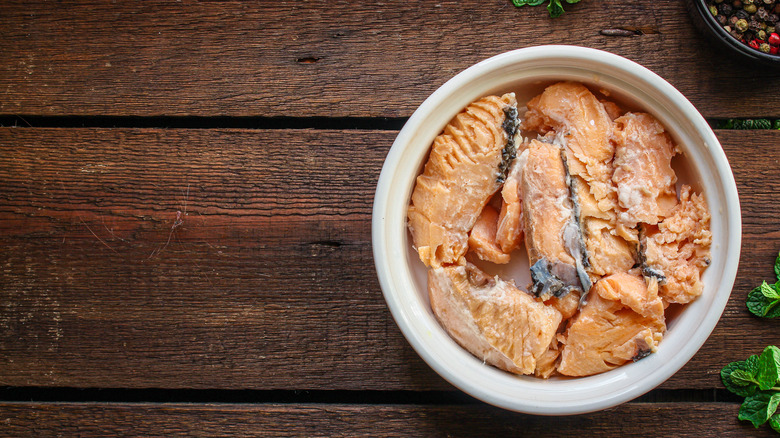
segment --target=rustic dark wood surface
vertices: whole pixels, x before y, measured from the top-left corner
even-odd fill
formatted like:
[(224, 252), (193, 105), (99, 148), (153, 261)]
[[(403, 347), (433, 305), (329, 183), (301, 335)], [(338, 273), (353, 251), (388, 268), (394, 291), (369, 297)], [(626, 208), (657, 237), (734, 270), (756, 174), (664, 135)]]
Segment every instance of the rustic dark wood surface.
[[(0, 403), (0, 422), (10, 434), (25, 435), (33, 432), (37, 436), (86, 435), (96, 434), (118, 436), (180, 435), (221, 436), (228, 434), (247, 436), (372, 436), (405, 437), (414, 436), (437, 437), (472, 437), (478, 430), (480, 436), (554, 436), (558, 437), (607, 436), (636, 437), (700, 437), (704, 436), (737, 437), (751, 436), (768, 437), (777, 435), (768, 428), (755, 430), (750, 424), (739, 424), (736, 418), (738, 408), (732, 403), (631, 403), (602, 412), (569, 417), (536, 417), (499, 410), (485, 405), (419, 405), (303, 404), (294, 406), (275, 404), (202, 404), (198, 405), (176, 404), (17, 403)], [(652, 425), (652, 434), (631, 424)], [(707, 435), (706, 430), (720, 430), (719, 435)]]
[[(780, 117), (780, 73), (726, 59), (695, 30), (681, 1), (600, 2), (588, 0), (567, 7), (564, 17), (550, 21), (543, 8), (514, 8), (509, 0), (429, 2), (183, 2), (2, 2), (0, 6), (0, 176), (0, 435), (119, 434), (472, 436), (499, 433), (570, 436), (584, 432), (600, 436), (764, 436), (772, 433), (737, 421), (738, 400), (725, 392), (717, 375), (722, 366), (778, 343), (777, 322), (751, 317), (743, 305), (748, 290), (774, 275), (771, 267), (779, 248), (780, 132), (716, 130), (736, 176), (742, 208), (743, 242), (738, 277), (723, 317), (704, 347), (681, 371), (641, 400), (599, 413), (557, 419), (509, 413), (466, 397), (435, 374), (408, 345), (387, 311), (373, 268), (369, 227), (374, 189), (384, 158), (403, 121), (427, 95), (456, 73), (483, 58), (516, 48), (553, 43), (576, 44), (607, 50), (644, 64), (679, 88), (709, 120), (734, 117)], [(640, 37), (605, 37), (598, 31), (611, 28), (641, 29)]]

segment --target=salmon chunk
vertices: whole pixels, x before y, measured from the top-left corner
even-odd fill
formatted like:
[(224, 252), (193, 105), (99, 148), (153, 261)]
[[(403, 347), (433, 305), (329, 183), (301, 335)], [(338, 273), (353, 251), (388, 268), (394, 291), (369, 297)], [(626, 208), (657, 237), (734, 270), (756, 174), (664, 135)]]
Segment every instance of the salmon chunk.
[(508, 254), (519, 247), (522, 242), (523, 236), (523, 227), (522, 204), (520, 194), (520, 177), (522, 169), (519, 160), (515, 160), (510, 170), (501, 192), (501, 199), (502, 203), (499, 215), (496, 233), (496, 243), (500, 247), (502, 252)]
[(613, 180), (617, 189), (619, 203), (621, 210), (619, 217), (620, 223), (627, 228), (635, 228), (639, 222), (654, 225), (667, 216), (677, 203), (676, 185), (677, 177), (671, 166), (672, 157), (678, 153), (677, 148), (664, 128), (653, 116), (643, 113), (628, 113), (616, 120), (613, 137), (616, 147), (615, 152)]
[(547, 87), (543, 93), (529, 101), (527, 105), (528, 110), (521, 125), (523, 129), (537, 131), (543, 134), (554, 131), (565, 149), (570, 175), (578, 176), (588, 183), (588, 187), (603, 211), (613, 208), (613, 199), (611, 195), (614, 191), (610, 182), (612, 174), (612, 161), (614, 153), (614, 147), (610, 140), (613, 128), (613, 121), (603, 105), (589, 89), (580, 83), (562, 82)]
[(563, 346), (557, 371), (564, 375), (571, 376), (585, 376), (599, 373), (613, 369), (632, 360), (638, 360), (655, 351), (666, 329), (664, 317), (664, 306), (658, 295), (657, 287), (648, 288), (641, 276), (625, 273), (618, 273), (603, 278), (593, 285), (588, 301), (571, 321), (570, 325), (563, 337)]
[(474, 102), (452, 120), (434, 141), (430, 155), (422, 174), (417, 177), (408, 212), (409, 226), (415, 247), (426, 266), (438, 267), (444, 264), (462, 264), (467, 250), (468, 233), (492, 195), (501, 187), (515, 154), (514, 138), (517, 131), (517, 115), (515, 95), (510, 93), (502, 96), (489, 96)]
[(429, 292), (432, 310), (440, 323), (455, 341), (478, 358), (491, 365), (516, 374), (535, 374), (541, 359), (546, 364), (550, 362), (550, 348), (561, 320), (561, 314), (553, 308), (546, 306), (512, 284), (497, 277), (489, 277), (472, 264), (460, 265), (430, 269), (428, 277)]
[(562, 296), (574, 289), (582, 290), (576, 259), (571, 254), (572, 247), (580, 245), (580, 234), (576, 224), (560, 146), (533, 139), (518, 160), (523, 167), (520, 190), (522, 198), (525, 241), (531, 266), (532, 292), (546, 300), (551, 296)]
[(524, 129), (535, 129), (547, 135), (556, 134), (555, 138), (564, 148), (564, 162), (569, 180), (576, 220), (583, 243), (582, 256), (582, 267), (590, 274), (588, 280), (580, 280), (584, 286), (604, 275), (626, 271), (636, 263), (634, 245), (615, 232), (617, 217), (617, 194), (612, 178), (612, 163), (615, 145), (610, 141), (613, 129), (613, 119), (618, 116), (619, 107), (611, 102), (602, 102), (582, 84), (563, 82), (547, 87), (544, 92), (529, 102), (525, 120), (522, 125)]
[(641, 246), (644, 261), (643, 270), (646, 275), (657, 278), (661, 285), (659, 293), (664, 300), (671, 303), (688, 303), (696, 299), (704, 291), (700, 276), (710, 263), (710, 247), (712, 239), (710, 228), (710, 214), (703, 196), (693, 193), (689, 186), (684, 185), (681, 190), (679, 204), (671, 211), (670, 215), (656, 226), (648, 226), (641, 239)]
[(499, 264), (505, 264), (509, 262), (510, 258), (509, 254), (503, 252), (496, 242), (496, 233), (498, 225), (499, 214), (491, 205), (486, 205), (471, 231), (469, 235), (469, 249), (475, 253), (480, 259)]

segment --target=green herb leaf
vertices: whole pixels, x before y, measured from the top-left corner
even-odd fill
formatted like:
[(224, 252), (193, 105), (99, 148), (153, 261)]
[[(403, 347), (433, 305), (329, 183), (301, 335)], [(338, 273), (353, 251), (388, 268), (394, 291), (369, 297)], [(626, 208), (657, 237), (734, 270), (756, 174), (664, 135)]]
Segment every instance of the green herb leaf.
[(566, 0), (567, 3), (572, 4), (577, 3), (581, 0)]
[[(780, 281), (780, 253), (779, 253), (774, 265), (774, 271), (778, 280)], [(777, 121), (780, 122), (780, 120)]]
[(757, 370), (757, 365), (758, 359), (754, 355), (755, 359), (747, 361), (732, 362), (724, 367), (721, 371), (721, 379), (725, 387), (730, 391), (740, 396), (745, 397), (752, 395), (758, 390), (758, 385), (755, 381), (754, 375)]
[(547, 7), (548, 13), (551, 18), (556, 18), (561, 16), (564, 12), (562, 5), (559, 0), (551, 0)]
[(768, 390), (774, 387), (780, 377), (780, 350), (775, 346), (770, 345), (765, 348), (758, 360), (758, 367), (755, 375), (758, 385), (761, 390)]
[(771, 129), (772, 125), (771, 121), (767, 119), (755, 119), (753, 129)]
[(774, 121), (773, 125), (773, 129), (775, 129), (780, 130), (780, 119), (778, 119)]
[(764, 281), (762, 285), (749, 292), (746, 302), (746, 306), (750, 312), (759, 317), (772, 318), (780, 317), (780, 295), (775, 287), (767, 285)]
[(747, 397), (740, 408), (738, 418), (742, 420), (750, 421), (756, 428), (765, 423), (775, 412), (780, 402), (780, 393), (772, 391), (762, 391)]
[(780, 295), (773, 285), (769, 285), (766, 281), (763, 281), (761, 286), (760, 287), (761, 293), (766, 297), (771, 299), (775, 299), (780, 298)]
[(777, 432), (780, 433), (780, 414), (776, 414), (769, 418), (769, 424), (772, 429)]

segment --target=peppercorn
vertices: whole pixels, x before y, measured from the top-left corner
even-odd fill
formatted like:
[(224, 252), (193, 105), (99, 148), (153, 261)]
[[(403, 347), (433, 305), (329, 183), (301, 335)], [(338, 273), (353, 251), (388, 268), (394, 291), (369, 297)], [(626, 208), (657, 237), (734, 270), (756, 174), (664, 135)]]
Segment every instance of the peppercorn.
[(761, 7), (757, 9), (756, 13), (756, 17), (761, 20), (766, 20), (769, 14), (766, 10), (765, 8)]
[(776, 27), (774, 26), (768, 26), (765, 30), (768, 34), (775, 33), (776, 31)]
[(727, 24), (728, 20), (726, 16), (722, 14), (719, 14), (716, 18), (716, 19), (721, 26), (725, 26)]
[(738, 19), (747, 19), (749, 16), (749, 14), (743, 9), (739, 9), (735, 14)]
[(731, 15), (733, 16), (729, 17), (728, 22), (731, 26), (735, 26), (737, 21), (739, 20), (735, 15)]
[(740, 19), (736, 21), (735, 26), (737, 31), (741, 33), (747, 31), (749, 27), (747, 20), (743, 19)]
[(710, 5), (709, 8), (710, 13), (714, 16), (717, 16), (718, 14), (718, 9), (716, 6), (712, 5)]
[(778, 15), (776, 14), (769, 14), (765, 20), (768, 24), (774, 26), (778, 21)]
[(763, 0), (764, 4), (765, 4), (769, 5), (774, 3), (775, 0)]
[(744, 5), (747, 5), (754, 4), (754, 0), (742, 0)]
[(720, 14), (725, 15), (727, 16), (732, 14), (733, 10), (732, 6), (730, 4), (726, 3), (722, 3), (718, 6), (718, 10)]
[(769, 35), (768, 39), (768, 43), (776, 46), (780, 45), (780, 35), (774, 32)]
[(780, 4), (776, 4), (774, 8), (774, 13), (776, 14), (780, 14)]
[(756, 31), (761, 30), (761, 25), (762, 23), (756, 20), (754, 19), (756, 18), (751, 17), (751, 18), (748, 23), (749, 23), (749, 28), (754, 32), (758, 32)]
[(743, 10), (750, 14), (754, 14), (757, 10), (757, 8), (755, 4), (746, 4), (743, 8)]
[(763, 30), (759, 30), (756, 35), (759, 40), (765, 41), (767, 37), (767, 35), (765, 31)]
[(734, 0), (734, 3), (733, 1), (732, 6), (736, 9), (741, 9), (743, 5), (741, 0)]
[(760, 46), (760, 50), (765, 53), (769, 53), (771, 49), (770, 45), (766, 43), (761, 43)]

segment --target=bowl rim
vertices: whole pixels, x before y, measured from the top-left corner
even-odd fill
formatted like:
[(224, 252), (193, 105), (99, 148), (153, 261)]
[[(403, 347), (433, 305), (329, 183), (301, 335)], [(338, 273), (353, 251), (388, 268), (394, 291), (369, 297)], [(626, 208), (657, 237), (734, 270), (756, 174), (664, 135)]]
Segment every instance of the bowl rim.
[(776, 67), (780, 65), (780, 54), (776, 55), (768, 54), (752, 48), (740, 42), (725, 30), (715, 19), (710, 12), (705, 0), (687, 0), (689, 4), (693, 4), (693, 7), (708, 31), (714, 36), (723, 44), (753, 61), (771, 65)]
[[(435, 91), (418, 107), (398, 134), (386, 158), (377, 185), (372, 213), (372, 241), (374, 260), (380, 286), (391, 314), (407, 340), (420, 357), (443, 378), (465, 392), (487, 403), (510, 410), (538, 415), (565, 415), (585, 413), (612, 407), (637, 397), (659, 385), (684, 366), (701, 347), (714, 329), (725, 307), (735, 280), (741, 244), (741, 217), (735, 181), (724, 152), (711, 128), (690, 102), (675, 88), (659, 76), (639, 64), (609, 52), (584, 47), (564, 45), (549, 45), (523, 48), (493, 56), (470, 67), (450, 79)], [(576, 393), (578, 397), (569, 403), (564, 397), (573, 393), (565, 384), (546, 384), (545, 390), (560, 398), (558, 403), (553, 403), (519, 398), (515, 395), (500, 394), (460, 374), (454, 367), (470, 367), (456, 362), (472, 355), (461, 348), (457, 347), (465, 356), (433, 343), (442, 341), (440, 334), (441, 328), (429, 325), (429, 309), (417, 308), (406, 304), (400, 295), (408, 273), (399, 272), (391, 263), (403, 257), (397, 239), (388, 241), (385, 222), (391, 212), (389, 208), (395, 169), (403, 164), (406, 150), (414, 134), (441, 102), (465, 85), (497, 70), (526, 62), (549, 58), (564, 58), (572, 61), (595, 62), (616, 71), (626, 73), (671, 100), (690, 120), (711, 155), (718, 175), (723, 183), (723, 198), (727, 210), (720, 213), (728, 223), (726, 241), (728, 251), (725, 257), (732, 263), (726, 263), (721, 274), (721, 280), (715, 287), (712, 301), (682, 352), (674, 353), (669, 362), (653, 364), (652, 372), (637, 382), (627, 382), (625, 373), (614, 373), (620, 369), (643, 363), (647, 363), (648, 359), (597, 375), (578, 379), (589, 379), (603, 387), (614, 383), (621, 388), (613, 394), (595, 394), (586, 388)], [(502, 377), (509, 374), (484, 364), (480, 371), (488, 379), (507, 380)], [(450, 362), (443, 361), (441, 354), (452, 354), (446, 357)], [(538, 383), (528, 383), (527, 388), (536, 387)], [(535, 378), (525, 378), (540, 382), (550, 382)], [(517, 384), (524, 389), (527, 385), (523, 381)], [(433, 353), (434, 348), (444, 349)], [(397, 203), (399, 194), (394, 196)], [(404, 195), (407, 204), (408, 196)]]

